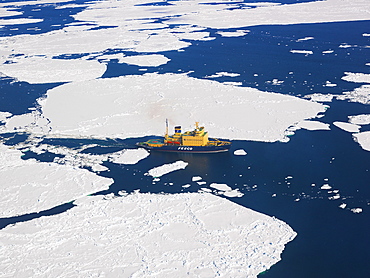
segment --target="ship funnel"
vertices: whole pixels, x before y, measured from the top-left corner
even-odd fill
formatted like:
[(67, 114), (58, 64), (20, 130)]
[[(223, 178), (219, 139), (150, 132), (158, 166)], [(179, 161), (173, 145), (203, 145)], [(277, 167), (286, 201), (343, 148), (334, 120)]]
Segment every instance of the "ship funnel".
[(181, 126), (177, 126), (173, 129), (175, 129), (175, 133), (181, 133)]

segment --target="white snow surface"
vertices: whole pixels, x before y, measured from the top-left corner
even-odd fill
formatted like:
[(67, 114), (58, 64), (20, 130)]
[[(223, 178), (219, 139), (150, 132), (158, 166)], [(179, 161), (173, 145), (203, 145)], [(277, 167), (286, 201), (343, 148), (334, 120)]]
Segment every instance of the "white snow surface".
[(370, 131), (365, 131), (367, 132), (362, 132), (353, 134), (354, 140), (359, 143), (361, 147), (365, 150), (370, 151)]
[(145, 55), (127, 56), (120, 59), (120, 63), (124, 63), (141, 66), (152, 67), (157, 67), (157, 66), (166, 64), (166, 63), (171, 60), (169, 59), (163, 55), (158, 54), (155, 54), (151, 55)]
[(313, 51), (309, 50), (290, 50), (291, 53), (298, 54), (303, 54), (308, 55), (313, 54)]
[(254, 277), (280, 260), (280, 255), (285, 245), (297, 235), (287, 224), (275, 218), (264, 215), (210, 194), (188, 193), (170, 195), (136, 194), (105, 200), (100, 196), (86, 197), (76, 202), (77, 206), (61, 214), (31, 220), (7, 227), (0, 231), (0, 240), (2, 244), (0, 251), (0, 259), (2, 264), (1, 275), (9, 277), (90, 277), (214, 277), (218, 274), (222, 277)]
[(360, 125), (366, 125), (370, 124), (370, 114), (363, 114), (359, 115), (349, 116), (349, 122), (353, 124)]
[(61, 82), (80, 81), (94, 79), (102, 76), (106, 70), (106, 65), (93, 60), (90, 61), (78, 59), (69, 60), (59, 59), (52, 59), (36, 57), (31, 58), (23, 58), (13, 59), (13, 63), (0, 65), (0, 72), (8, 76), (16, 78), (21, 81), (25, 81), (32, 84), (37, 83), (46, 83)]
[(342, 122), (340, 122), (336, 121), (338, 122), (333, 122), (333, 124), (341, 129), (346, 131), (349, 132), (356, 133), (354, 132), (359, 132), (361, 127), (358, 125), (350, 123)]
[(184, 74), (158, 74), (154, 73), (140, 76), (128, 76), (68, 83), (49, 90), (46, 98), (40, 102), (44, 116), (50, 120), (51, 134), (67, 134), (89, 136), (94, 135), (108, 137), (118, 137), (123, 138), (148, 135), (163, 135), (165, 118), (169, 119), (170, 124), (182, 125), (184, 130), (193, 129), (195, 121), (203, 120), (202, 124), (206, 127), (211, 137), (265, 141), (277, 141), (285, 138), (284, 131), (291, 125), (304, 119), (315, 117), (320, 112), (325, 112), (325, 107), (321, 104), (285, 95), (263, 92), (253, 88), (243, 88), (225, 85), (215, 81), (194, 79)]
[(237, 155), (242, 156), (247, 155), (247, 152), (243, 149), (239, 149), (234, 151), (234, 155)]
[(370, 83), (370, 74), (360, 73), (345, 72), (345, 76), (342, 77), (341, 79), (342, 79), (349, 82), (364, 83)]
[(314, 93), (316, 94), (306, 95), (305, 98), (308, 98), (312, 100), (312, 101), (321, 102), (331, 102), (333, 98), (333, 95), (331, 94), (326, 94)]
[(229, 191), (233, 189), (226, 184), (221, 184), (213, 183), (209, 185), (211, 186), (210, 187), (214, 188), (218, 190), (225, 191)]
[(340, 100), (347, 100), (347, 99), (351, 102), (356, 102), (364, 104), (370, 104), (370, 84), (365, 84), (367, 85), (363, 85), (358, 88), (357, 87), (354, 91), (344, 92), (343, 95), (337, 96), (337, 99)]
[(113, 181), (112, 179), (100, 177), (86, 170), (77, 168), (67, 165), (60, 165), (53, 163), (41, 163), (34, 160), (21, 160), (22, 153), (17, 150), (10, 150), (5, 146), (0, 144), (0, 186), (1, 190), (0, 201), (0, 217), (8, 217), (46, 210), (62, 204), (101, 190), (106, 190)]
[(301, 128), (309, 130), (330, 130), (330, 128), (329, 124), (324, 123), (317, 121), (309, 121), (305, 120), (298, 123), (297, 126), (299, 128)]
[(114, 153), (110, 155), (109, 156), (109, 160), (112, 162), (120, 164), (135, 164), (139, 162), (141, 160), (149, 156), (149, 152), (142, 148), (138, 148), (140, 149), (129, 149)]
[(183, 161), (175, 161), (177, 162), (162, 165), (151, 169), (145, 174), (156, 178), (172, 172), (178, 170), (184, 169), (187, 167), (188, 163)]

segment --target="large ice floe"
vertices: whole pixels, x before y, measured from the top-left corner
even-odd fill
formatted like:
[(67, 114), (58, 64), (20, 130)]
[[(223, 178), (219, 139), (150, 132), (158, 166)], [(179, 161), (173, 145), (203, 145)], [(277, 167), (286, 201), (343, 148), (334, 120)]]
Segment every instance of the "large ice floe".
[(11, 248), (0, 248), (1, 265), (0, 275), (10, 277), (151, 277), (255, 277), (278, 261), (285, 244), (295, 237), (296, 233), (284, 222), (240, 206), (225, 199), (210, 194), (188, 193), (168, 195), (142, 194), (132, 194), (125, 197), (104, 200), (102, 196), (86, 197), (76, 202), (77, 205), (63, 214), (45, 217), (7, 227), (0, 231), (0, 241)]
[(0, 200), (0, 218), (13, 216), (46, 210), (98, 191), (100, 190), (107, 189), (113, 180), (106, 178), (100, 177), (86, 170), (76, 168), (66, 165), (60, 165), (53, 163), (41, 163), (34, 160), (21, 160), (21, 151), (8, 149), (5, 145), (0, 145), (0, 187), (1, 191)]
[(214, 81), (191, 78), (184, 74), (147, 74), (140, 76), (128, 76), (95, 80), (65, 84), (48, 91), (46, 99), (40, 101), (42, 111), (44, 116), (50, 120), (51, 133), (58, 134), (95, 135), (123, 138), (148, 135), (162, 135), (164, 131), (164, 121), (167, 117), (172, 124), (182, 124), (185, 129), (191, 129), (197, 119), (207, 119), (202, 122), (212, 136), (234, 139), (245, 139), (263, 141), (275, 141), (285, 139), (284, 131), (291, 125), (304, 119), (314, 117), (320, 112), (325, 112), (325, 107), (320, 104), (285, 95), (264, 92), (251, 88), (242, 88), (222, 84)]

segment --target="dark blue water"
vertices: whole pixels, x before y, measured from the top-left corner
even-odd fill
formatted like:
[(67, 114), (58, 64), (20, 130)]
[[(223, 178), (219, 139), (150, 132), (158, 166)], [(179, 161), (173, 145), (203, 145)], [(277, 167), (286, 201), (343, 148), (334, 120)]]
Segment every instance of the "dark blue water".
[[(333, 100), (321, 121), (331, 125), (331, 131), (314, 131), (300, 130), (286, 143), (277, 142), (273, 143), (241, 141), (234, 141), (231, 152), (210, 155), (200, 154), (153, 153), (135, 165), (121, 165), (108, 162), (103, 163), (109, 170), (98, 175), (113, 178), (114, 182), (109, 190), (94, 193), (99, 194), (117, 193), (122, 190), (131, 192), (137, 189), (141, 192), (162, 193), (197, 192), (201, 187), (190, 179), (194, 176), (201, 176), (207, 183), (204, 188), (213, 182), (224, 183), (245, 193), (243, 197), (229, 199), (243, 206), (283, 219), (299, 234), (286, 248), (282, 255), (283, 260), (261, 275), (262, 278), (293, 277), (368, 277), (370, 254), (369, 226), (370, 180), (370, 153), (362, 149), (353, 139), (351, 134), (333, 126), (333, 121), (348, 121), (348, 115), (370, 114), (370, 105)], [(196, 78), (203, 78), (222, 71), (240, 73), (239, 77), (221, 77), (213, 79), (220, 82), (233, 81), (242, 82), (242, 86), (257, 88), (261, 90), (301, 96), (316, 93), (342, 94), (362, 85), (341, 80), (345, 72), (355, 72), (370, 73), (370, 67), (365, 65), (370, 59), (370, 39), (361, 35), (368, 32), (369, 21), (290, 25), (286, 26), (259, 26), (247, 28), (250, 32), (244, 37), (226, 38), (219, 35), (216, 30), (208, 30), (216, 39), (212, 41), (192, 41), (193, 45), (182, 52), (174, 51), (162, 52), (172, 61), (157, 68), (149, 68), (146, 72), (173, 73), (194, 71), (189, 75)], [(60, 84), (45, 84), (33, 85), (3, 77), (0, 81), (0, 111), (22, 114), (37, 106), (35, 101), (49, 89)], [(6, 27), (0, 30), (2, 36), (42, 33), (61, 28), (74, 20), (71, 16), (82, 8), (55, 9), (58, 5), (34, 5), (17, 9), (23, 11), (32, 18), (49, 18), (41, 24), (31, 24)], [(104, 154), (134, 147), (135, 142), (144, 138), (95, 140), (97, 139), (45, 138), (40, 144), (78, 149), (91, 144), (97, 145), (84, 149), (83, 153)], [(164, 176), (153, 184), (153, 179), (144, 175), (149, 169), (178, 160), (189, 162), (187, 168)], [(36, 214), (29, 214), (0, 220), (0, 227), (43, 216), (62, 213), (72, 207), (70, 203)], [(108, 65), (104, 78), (143, 73), (138, 66), (119, 64), (113, 60)], [(0, 134), (0, 139), (4, 144), (15, 146), (28, 140), (28, 134)], [(23, 159), (35, 159), (51, 163), (57, 155), (47, 152), (41, 155), (25, 150)], [(324, 184), (328, 184), (342, 196), (337, 200), (329, 200), (335, 193), (319, 189)], [(313, 55), (291, 54), (290, 50), (312, 50)], [(242, 148), (249, 153), (245, 156), (234, 156), (232, 151)], [(363, 213), (355, 214), (349, 209), (362, 207)], [(285, 82), (278, 86), (270, 83), (274, 78)], [(335, 83), (337, 87), (324, 87), (326, 80)], [(151, 3), (151, 5), (171, 5), (171, 1)], [(117, 49), (109, 49), (105, 54), (123, 52)], [(353, 46), (348, 48), (339, 48), (344, 42)], [(72, 59), (78, 56), (61, 56), (57, 58)], [(307, 1), (280, 1), (287, 4)], [(297, 41), (305, 37), (315, 37), (311, 40)], [(338, 207), (343, 203), (348, 204), (344, 210)], [(362, 127), (362, 131), (370, 130), (370, 125)], [(332, 54), (322, 54), (327, 50), (334, 50)], [(190, 188), (182, 188), (183, 184), (191, 184)], [(132, 51), (124, 55), (136, 55)]]

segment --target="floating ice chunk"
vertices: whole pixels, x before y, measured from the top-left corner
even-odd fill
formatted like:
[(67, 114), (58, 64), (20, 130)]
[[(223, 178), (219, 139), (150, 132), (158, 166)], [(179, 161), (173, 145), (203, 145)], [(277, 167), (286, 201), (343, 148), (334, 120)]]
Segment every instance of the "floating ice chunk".
[(324, 123), (317, 121), (312, 121), (304, 120), (306, 121), (302, 121), (297, 124), (297, 127), (309, 130), (330, 130), (330, 128), (329, 124)]
[(242, 193), (238, 190), (240, 189), (233, 189), (235, 190), (226, 191), (222, 193), (224, 196), (232, 198), (235, 197), (241, 197), (245, 194), (243, 193)]
[(331, 81), (326, 81), (325, 85), (323, 86), (330, 87), (336, 87), (337, 85), (337, 84), (329, 82)]
[(109, 156), (109, 160), (112, 162), (120, 164), (135, 164), (139, 162), (141, 160), (149, 156), (149, 152), (142, 148), (138, 148), (140, 149), (129, 149), (114, 153), (110, 155)]
[(306, 95), (305, 98), (309, 98), (313, 101), (320, 102), (331, 102), (333, 98), (333, 95), (331, 94), (324, 94), (314, 93), (316, 94)]
[(304, 38), (298, 39), (297, 42), (303, 41), (312, 40), (315, 38), (313, 37), (306, 37)]
[(100, 177), (84, 169), (80, 169), (69, 166), (60, 165), (53, 163), (41, 163), (34, 160), (21, 160), (22, 153), (17, 150), (11, 150), (0, 144), (0, 189), (2, 193), (0, 196), (0, 217), (9, 217), (46, 210), (100, 190), (106, 190), (113, 181), (112, 179)]
[(353, 46), (346, 43), (342, 43), (344, 44), (341, 44), (340, 43), (339, 48), (349, 48), (353, 47)]
[(1, 112), (0, 110), (0, 122), (3, 122), (8, 118), (12, 116), (12, 114), (8, 112)]
[(360, 131), (360, 126), (358, 125), (353, 124), (344, 122), (333, 122), (333, 124), (339, 128), (348, 132), (353, 132), (351, 133), (358, 132)]
[(233, 189), (226, 184), (221, 184), (213, 183), (209, 185), (211, 186), (210, 187), (214, 188), (218, 190), (225, 191), (230, 191)]
[(368, 33), (364, 33), (361, 35), (365, 37), (370, 36), (370, 34)]
[(329, 54), (334, 52), (334, 50), (327, 50), (322, 52), (324, 54)]
[(347, 205), (348, 204), (342, 203), (343, 204), (339, 205), (340, 208), (345, 209)]
[(15, 63), (0, 65), (0, 71), (8, 76), (14, 77), (21, 81), (25, 81), (32, 84), (39, 83), (50, 83), (61, 82), (80, 81), (94, 79), (102, 76), (106, 69), (106, 65), (102, 64), (97, 61), (90, 61), (79, 59), (68, 60), (62, 59), (52, 59), (36, 57), (30, 58), (20, 58), (14, 61)]
[(353, 135), (355, 141), (359, 143), (361, 147), (365, 150), (370, 151), (370, 131), (365, 131), (367, 132), (362, 132), (354, 134)]
[(12, 25), (27, 24), (38, 23), (43, 21), (43, 19), (31, 18), (20, 18), (16, 19), (0, 19), (0, 26), (3, 25)]
[(198, 185), (204, 185), (208, 182), (202, 181), (197, 182)]
[(166, 63), (171, 60), (169, 59), (165, 56), (160, 54), (155, 54), (151, 55), (145, 55), (127, 56), (120, 59), (120, 63), (124, 63), (141, 66), (150, 67), (158, 67), (158, 66), (166, 64)]
[(328, 190), (332, 188), (329, 184), (323, 184), (325, 185), (321, 186), (321, 189), (326, 190)]
[(358, 213), (357, 214), (362, 212), (362, 208), (354, 208), (350, 210), (354, 213)]
[(305, 54), (306, 56), (309, 55), (313, 54), (313, 51), (309, 50), (290, 50), (291, 53), (298, 54)]
[(187, 188), (191, 186), (190, 184), (186, 184), (181, 186), (184, 188)]
[[(278, 94), (262, 92), (257, 89), (227, 86), (215, 81), (195, 79), (182, 74), (147, 74), (140, 76), (127, 76), (115, 78), (105, 78), (92, 81), (74, 82), (56, 87), (48, 91), (47, 97), (41, 105), (44, 116), (50, 119), (51, 133), (57, 133), (89, 136), (94, 135), (123, 138), (148, 135), (162, 135), (163, 129), (163, 119), (169, 116), (172, 123), (180, 123), (184, 126), (192, 126), (195, 120), (200, 118), (207, 114), (210, 121), (205, 123), (208, 131), (213, 137), (265, 141), (276, 141), (285, 138), (284, 132), (289, 126), (306, 118), (311, 118), (325, 110), (323, 105), (295, 97)], [(241, 121), (240, 118), (254, 119), (250, 121)]]
[(341, 79), (349, 82), (362, 83), (370, 83), (370, 74), (360, 73), (345, 72), (345, 77), (344, 75)]
[(238, 73), (221, 72), (220, 72), (218, 72), (214, 74), (209, 76), (205, 76), (208, 78), (212, 78), (225, 77), (223, 76), (230, 77), (236, 77), (241, 75)]
[(242, 156), (247, 155), (247, 152), (243, 149), (239, 149), (234, 151), (234, 155)]
[(192, 179), (192, 181), (198, 181), (202, 180), (202, 177), (198, 176), (193, 176)]
[(282, 85), (280, 84), (284, 83), (284, 81), (276, 79), (271, 80), (273, 81), (266, 81), (266, 83), (269, 83), (273, 85)]
[(353, 124), (360, 125), (366, 125), (370, 124), (370, 114), (360, 114), (362, 115), (349, 116), (349, 122)]
[(328, 197), (329, 200), (336, 200), (340, 198), (340, 195), (339, 194), (332, 196)]
[(337, 96), (337, 99), (341, 100), (345, 100), (347, 99), (351, 102), (356, 102), (364, 104), (370, 104), (370, 85), (362, 85), (361, 87), (357, 88), (353, 91), (346, 92), (345, 91), (343, 95)]
[(154, 177), (160, 177), (171, 172), (178, 170), (185, 169), (188, 164), (187, 162), (181, 161), (176, 161), (176, 162), (168, 164), (165, 164), (161, 166), (150, 169), (145, 175), (148, 175)]
[(202, 188), (198, 191), (201, 192), (205, 192), (210, 193), (213, 191), (211, 189), (207, 188)]
[(217, 33), (222, 36), (225, 37), (239, 37), (247, 35), (250, 31), (248, 30), (238, 30), (234, 32), (229, 31), (231, 32), (225, 31), (218, 31)]
[(131, 194), (124, 197), (105, 200), (100, 196), (93, 196), (80, 199), (73, 208), (64, 213), (36, 219), (7, 227), (0, 232), (0, 239), (3, 248), (0, 255), (3, 275), (11, 277), (16, 272), (19, 277), (51, 276), (56, 277), (68, 272), (70, 276), (98, 276), (102, 273), (108, 277), (126, 277), (126, 275), (142, 277), (153, 276), (163, 277), (163, 273), (168, 277), (199, 277), (199, 271), (210, 271), (224, 277), (254, 277), (278, 262), (286, 243), (294, 239), (296, 233), (283, 221), (251, 210), (211, 194), (200, 194), (189, 193), (168, 195), (150, 194)]

